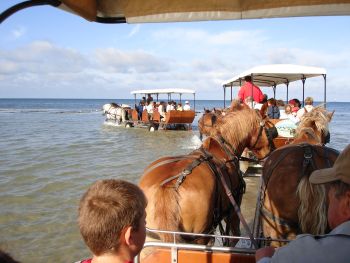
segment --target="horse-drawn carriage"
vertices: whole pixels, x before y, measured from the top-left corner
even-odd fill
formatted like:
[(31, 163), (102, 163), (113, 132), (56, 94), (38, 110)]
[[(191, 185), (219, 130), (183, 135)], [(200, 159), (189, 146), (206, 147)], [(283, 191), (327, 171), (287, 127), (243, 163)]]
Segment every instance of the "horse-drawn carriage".
[[(160, 129), (167, 130), (171, 129), (174, 130), (190, 130), (192, 127), (192, 123), (195, 117), (195, 91), (187, 89), (152, 89), (148, 90), (137, 90), (130, 93), (134, 95), (135, 107), (131, 111), (131, 118), (126, 125), (140, 127), (146, 127), (151, 131)], [(186, 94), (193, 94), (193, 108), (190, 108), (189, 101), (186, 101), (187, 107), (180, 110), (175, 108), (171, 103), (175, 104), (174, 99), (174, 95), (179, 96), (177, 105), (185, 104), (183, 97)], [(156, 104), (153, 110), (150, 112), (145, 106), (148, 102)], [(141, 96), (144, 95), (143, 99), (141, 98), (137, 98), (137, 95)], [(147, 101), (151, 96), (153, 100)], [(152, 95), (156, 97), (154, 99)], [(171, 107), (167, 107), (168, 104)]]
[[(323, 102), (325, 107), (326, 101), (326, 72), (325, 68), (286, 64), (274, 64), (270, 65), (263, 65), (254, 67), (237, 75), (223, 83), (224, 93), (224, 107), (225, 109), (226, 97), (226, 89), (230, 87), (230, 99), (233, 100), (233, 88), (237, 88), (237, 95), (239, 87), (241, 87), (246, 76), (250, 76), (254, 84), (260, 87), (267, 87), (273, 89), (273, 98), (276, 99), (276, 92), (277, 88), (285, 88), (286, 100), (285, 100), (287, 104), (289, 100), (289, 85), (293, 82), (300, 81), (302, 85), (302, 104), (304, 107), (305, 93), (305, 84), (307, 79), (315, 77), (322, 77), (323, 83)], [(272, 121), (276, 126), (280, 135), (274, 139), (274, 143), (277, 148), (292, 142), (295, 134), (295, 130), (296, 126), (291, 125), (289, 121), (278, 119), (273, 119)], [(263, 105), (262, 109), (267, 109)], [(262, 112), (263, 115), (266, 114)]]
[[(143, 262), (255, 262), (254, 255), (257, 248), (270, 244), (280, 246), (295, 238), (296, 234), (305, 233), (322, 234), (326, 232), (327, 224), (325, 220), (325, 190), (318, 186), (314, 187), (308, 183), (308, 178), (313, 170), (332, 166), (339, 153), (335, 150), (322, 145), (328, 132), (320, 132), (317, 127), (328, 127), (329, 113), (322, 107), (317, 107), (302, 120), (292, 143), (274, 151), (271, 143), (275, 133), (273, 123), (263, 119), (259, 113), (234, 101), (233, 109), (220, 119), (209, 137), (204, 140), (201, 148), (187, 155), (164, 157), (150, 164), (145, 170), (140, 185), (149, 200), (147, 218), (149, 237), (157, 239), (145, 243), (145, 247), (152, 250), (144, 253)], [(264, 158), (269, 154), (264, 166), (256, 205), (255, 218), (249, 227), (239, 209), (245, 188), (244, 181), (240, 172), (238, 162), (245, 146), (253, 151), (259, 159)], [(246, 236), (240, 236), (239, 222), (241, 222)], [(218, 222), (225, 219), (226, 228)], [(214, 229), (220, 229), (220, 234), (214, 234)], [(231, 214), (224, 210), (231, 206)]]
[[(103, 105), (103, 114), (106, 115), (106, 120), (129, 128), (132, 127), (141, 127), (153, 131), (160, 129), (165, 130), (192, 130), (192, 123), (196, 115), (195, 108), (195, 91), (187, 89), (151, 89), (149, 90), (140, 90), (132, 91), (131, 94), (134, 95), (134, 108), (132, 108), (128, 105), (111, 103)], [(182, 108), (183, 98), (183, 94), (193, 94), (193, 106), (190, 106), (189, 100), (186, 100)], [(178, 101), (177, 103), (173, 100), (174, 95), (178, 95)], [(155, 104), (149, 110), (148, 104)], [(137, 98), (137, 95), (145, 95), (141, 98)], [(180, 109), (174, 105), (181, 106)], [(155, 96), (155, 99), (151, 96)]]
[[(304, 115), (296, 129), (290, 132), (291, 136), (281, 136), (285, 134), (277, 129), (284, 126), (277, 124), (282, 120), (270, 120), (255, 110), (239, 109), (235, 100), (229, 109), (208, 113), (208, 119), (202, 117), (199, 123), (199, 129), (206, 128), (208, 138), (203, 143), (201, 153), (193, 152), (189, 156), (165, 157), (151, 164), (145, 171), (140, 184), (150, 201), (151, 208), (147, 213), (155, 215), (153, 219), (148, 219), (150, 236), (161, 238), (163, 242), (149, 242), (144, 246), (159, 247), (156, 251), (145, 257), (144, 262), (160, 261), (199, 262), (255, 262), (254, 255), (256, 248), (269, 244), (277, 246), (285, 244), (301, 233), (323, 234), (326, 230), (326, 224), (323, 217), (325, 200), (324, 190), (311, 187), (306, 181), (313, 170), (332, 166), (338, 154), (335, 150), (323, 146), (329, 137), (328, 124), (334, 114), (327, 112), (325, 105), (320, 105)], [(189, 187), (199, 188), (200, 182), (191, 182), (181, 191), (182, 184), (196, 176), (194, 168), (206, 162), (214, 155), (226, 161), (235, 159), (233, 176), (241, 177), (238, 160), (248, 160), (240, 157), (245, 147), (256, 154), (256, 148), (259, 136), (264, 136), (265, 146), (272, 152), (262, 169), (261, 183), (258, 194), (254, 219), (249, 228), (236, 205), (240, 205), (243, 196), (235, 196), (236, 204), (231, 204), (237, 214), (228, 218), (222, 217), (229, 224), (229, 228), (223, 228), (214, 220), (211, 225), (221, 229), (220, 234), (208, 234), (207, 226), (188, 226), (185, 220), (191, 220), (185, 202), (189, 191), (191, 198), (195, 198)], [(270, 65), (251, 69), (226, 82), (224, 88), (231, 87), (231, 102), (232, 100), (232, 87), (241, 85), (243, 77), (249, 74), (259, 86), (272, 87), (275, 95), (277, 85), (285, 84), (287, 92), (287, 102), (289, 83), (302, 80), (303, 98), (306, 79), (322, 75), (324, 82), (324, 102), (326, 102), (326, 71), (321, 68), (287, 65)], [(217, 179), (217, 187), (224, 193), (239, 192), (236, 185), (226, 178), (222, 180)], [(262, 127), (244, 131), (244, 125), (251, 121), (250, 111), (261, 117), (260, 121), (270, 128)], [(254, 142), (248, 143), (235, 138), (241, 132), (247, 134), (258, 133), (249, 138)], [(160, 189), (154, 193), (154, 185), (148, 185), (151, 176), (157, 176)], [(243, 224), (246, 237), (242, 237), (237, 229), (237, 220)], [(315, 202), (320, 209), (313, 211), (314, 220), (310, 219), (310, 215), (306, 211), (311, 209)], [(168, 218), (165, 222), (155, 218), (160, 215), (159, 206)], [(183, 219), (180, 225), (170, 223), (171, 218)], [(165, 211), (173, 207), (179, 214), (175, 216)], [(213, 146), (206, 156), (208, 139)], [(165, 171), (173, 171), (175, 167), (183, 169), (174, 174)], [(225, 180), (232, 184), (228, 190), (225, 186)], [(204, 179), (205, 185), (211, 184), (210, 178)], [(160, 199), (167, 200), (165, 205), (161, 207)], [(198, 213), (192, 218), (192, 222), (199, 219)], [(218, 206), (214, 200), (213, 211), (217, 210)], [(214, 244), (208, 245), (208, 240), (216, 240)], [(226, 199), (224, 195), (212, 198)], [(157, 174), (157, 169), (162, 169), (162, 174)], [(170, 195), (174, 199), (176, 204), (170, 201)], [(223, 150), (225, 142), (229, 149)], [(218, 167), (225, 166), (218, 161)], [(189, 211), (197, 211), (194, 206)], [(212, 173), (215, 174), (215, 168), (211, 168)], [(188, 233), (189, 229), (196, 233)], [(192, 244), (184, 244), (190, 240)], [(182, 166), (178, 162), (185, 162)], [(161, 232), (154, 229), (163, 229)], [(230, 129), (227, 123), (231, 123)], [(217, 245), (218, 239), (221, 244)]]

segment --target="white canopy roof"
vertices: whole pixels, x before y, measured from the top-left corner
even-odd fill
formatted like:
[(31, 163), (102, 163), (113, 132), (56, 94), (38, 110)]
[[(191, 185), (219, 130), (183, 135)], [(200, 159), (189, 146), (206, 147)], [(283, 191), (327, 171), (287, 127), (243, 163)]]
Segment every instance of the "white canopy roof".
[(156, 89), (140, 90), (136, 90), (131, 92), (131, 94), (174, 94), (172, 93), (181, 94), (195, 94), (195, 92), (194, 90), (186, 89), (178, 89), (175, 88), (171, 89)]
[(313, 77), (326, 75), (326, 71), (324, 68), (304, 66), (288, 64), (273, 64), (271, 65), (265, 65), (254, 67), (237, 75), (221, 84), (225, 87), (236, 86), (242, 86), (243, 82), (245, 76), (252, 76), (253, 83), (257, 85), (267, 87), (276, 86), (280, 84), (284, 84), (299, 80)]

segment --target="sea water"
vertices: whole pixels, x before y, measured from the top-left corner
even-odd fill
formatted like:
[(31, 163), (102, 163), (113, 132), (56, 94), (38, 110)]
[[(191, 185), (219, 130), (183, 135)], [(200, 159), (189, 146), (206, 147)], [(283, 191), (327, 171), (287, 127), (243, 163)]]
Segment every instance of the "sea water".
[[(121, 178), (137, 183), (145, 167), (153, 161), (163, 156), (187, 154), (201, 145), (197, 128), (198, 114), (193, 125), (193, 131), (164, 131), (150, 132), (146, 129), (125, 128), (105, 125), (101, 110), (102, 104), (113, 102), (134, 105), (134, 100), (27, 99), (26, 99), (0, 99), (0, 247), (9, 252), (18, 260), (24, 262), (74, 262), (90, 255), (81, 238), (77, 225), (77, 211), (79, 199), (89, 186), (98, 179), (113, 178)], [(327, 103), (328, 111), (336, 110), (330, 126), (331, 142), (328, 146), (341, 150), (349, 143), (350, 133), (350, 103)], [(196, 111), (202, 112), (204, 108), (223, 107), (223, 101), (196, 100)], [(254, 209), (255, 198), (245, 201)], [(191, 101), (192, 108), (195, 103)]]

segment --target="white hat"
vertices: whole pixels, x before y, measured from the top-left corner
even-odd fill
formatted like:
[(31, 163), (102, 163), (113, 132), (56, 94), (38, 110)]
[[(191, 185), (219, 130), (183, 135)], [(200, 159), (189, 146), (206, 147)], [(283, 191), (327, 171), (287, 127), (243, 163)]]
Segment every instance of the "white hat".
[(189, 104), (189, 101), (185, 101), (185, 104)]

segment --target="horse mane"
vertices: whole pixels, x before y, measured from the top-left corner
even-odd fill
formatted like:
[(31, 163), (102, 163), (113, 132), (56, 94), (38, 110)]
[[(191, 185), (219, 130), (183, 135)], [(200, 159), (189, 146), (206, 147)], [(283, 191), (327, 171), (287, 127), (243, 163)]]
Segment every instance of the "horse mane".
[(111, 106), (116, 108), (120, 106), (116, 103), (112, 102), (111, 103), (110, 102)]
[(230, 106), (231, 111), (221, 118), (217, 120), (217, 127), (216, 132), (219, 134), (227, 141), (232, 145), (237, 145), (247, 138), (251, 134), (247, 134), (247, 130), (256, 130), (259, 125), (258, 113), (254, 110), (253, 110), (246, 106), (241, 104), (234, 100)]
[(327, 110), (322, 105), (316, 107), (311, 111), (304, 114), (298, 127), (296, 130), (296, 137), (306, 128), (314, 128), (319, 131), (323, 134), (327, 134), (329, 132), (329, 128), (328, 124), (330, 120)]
[(327, 210), (326, 201), (327, 197), (326, 193), (325, 186), (321, 184), (317, 185), (312, 185), (309, 181), (308, 176), (304, 176), (300, 181), (298, 185), (297, 194), (300, 200), (300, 205), (298, 210), (298, 214), (299, 222), (302, 233), (309, 233), (315, 235), (325, 234), (327, 227)]

